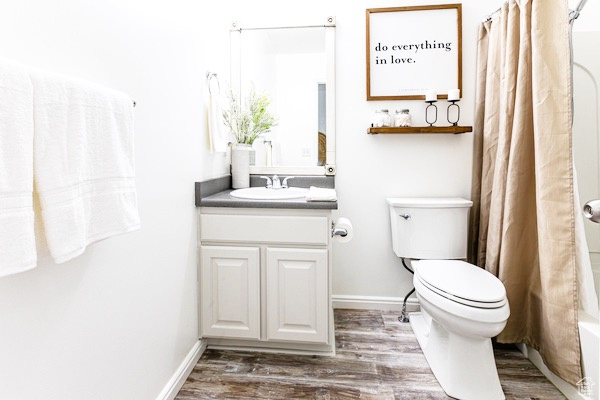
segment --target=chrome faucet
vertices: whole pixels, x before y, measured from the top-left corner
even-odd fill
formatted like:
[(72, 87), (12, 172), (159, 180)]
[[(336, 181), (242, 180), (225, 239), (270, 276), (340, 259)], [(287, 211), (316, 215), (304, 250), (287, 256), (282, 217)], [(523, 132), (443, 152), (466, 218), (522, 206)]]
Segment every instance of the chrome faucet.
[(284, 178), (282, 183), (280, 179), (277, 175), (273, 175), (273, 177), (271, 178), (267, 176), (260, 176), (260, 178), (262, 178), (266, 180), (266, 186), (264, 187), (268, 188), (277, 189), (288, 188), (288, 180), (291, 179), (296, 178), (293, 176), (289, 176)]
[(272, 188), (275, 189), (281, 189), (282, 187), (279, 177), (276, 175), (274, 175), (272, 179)]

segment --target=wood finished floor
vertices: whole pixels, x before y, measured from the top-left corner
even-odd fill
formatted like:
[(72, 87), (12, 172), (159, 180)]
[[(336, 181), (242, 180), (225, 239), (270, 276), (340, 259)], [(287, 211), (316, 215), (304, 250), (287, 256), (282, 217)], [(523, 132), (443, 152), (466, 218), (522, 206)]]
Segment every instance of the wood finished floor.
[[(398, 312), (353, 310), (335, 310), (336, 357), (287, 355), (255, 352), (207, 350), (200, 359), (177, 396), (175, 400), (220, 399), (411, 399), (448, 399), (432, 374), (409, 325), (397, 321)], [(507, 399), (566, 399), (515, 347), (502, 347), (495, 350), (496, 361), (502, 386)]]

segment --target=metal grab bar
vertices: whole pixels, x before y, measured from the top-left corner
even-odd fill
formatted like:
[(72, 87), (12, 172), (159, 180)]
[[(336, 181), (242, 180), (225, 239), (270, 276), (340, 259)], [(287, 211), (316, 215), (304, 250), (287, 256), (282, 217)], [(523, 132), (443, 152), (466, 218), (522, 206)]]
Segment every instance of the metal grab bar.
[(600, 223), (600, 199), (595, 199), (597, 200), (592, 200), (587, 202), (584, 206), (583, 209), (583, 213), (586, 218), (596, 223)]

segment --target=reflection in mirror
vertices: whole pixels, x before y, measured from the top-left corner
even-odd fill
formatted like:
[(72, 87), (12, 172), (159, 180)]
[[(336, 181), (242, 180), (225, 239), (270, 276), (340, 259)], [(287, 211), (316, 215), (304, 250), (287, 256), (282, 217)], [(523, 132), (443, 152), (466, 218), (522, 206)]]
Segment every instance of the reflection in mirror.
[(319, 83), (318, 86), (318, 165), (323, 167), (326, 163), (326, 83)]
[(326, 162), (327, 124), (327, 85), (328, 77), (326, 27), (322, 26), (318, 27), (309, 27), (250, 29), (242, 29), (231, 34), (239, 34), (239, 66), (232, 62), (232, 69), (239, 67), (239, 97), (244, 98), (253, 88), (258, 93), (266, 93), (272, 100), (270, 110), (277, 118), (277, 125), (268, 133), (254, 143), (256, 167), (309, 167), (324, 166)]

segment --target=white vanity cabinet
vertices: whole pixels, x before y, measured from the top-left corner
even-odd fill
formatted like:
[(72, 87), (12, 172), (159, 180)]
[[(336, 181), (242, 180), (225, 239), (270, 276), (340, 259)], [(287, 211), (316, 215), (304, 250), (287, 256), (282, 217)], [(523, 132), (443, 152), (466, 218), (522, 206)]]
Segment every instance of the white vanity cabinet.
[(333, 352), (333, 322), (331, 301), (330, 256), (331, 212), (326, 210), (260, 209), (201, 207), (200, 212), (200, 256), (199, 279), (200, 301), (200, 334), (213, 347), (251, 347), (303, 351), (316, 354)]

